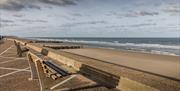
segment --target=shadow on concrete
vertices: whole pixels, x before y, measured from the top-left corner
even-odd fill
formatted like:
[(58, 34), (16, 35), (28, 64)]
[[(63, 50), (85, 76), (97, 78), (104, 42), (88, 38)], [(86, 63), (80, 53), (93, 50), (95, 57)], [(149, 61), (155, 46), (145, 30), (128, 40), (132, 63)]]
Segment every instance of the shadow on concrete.
[(66, 90), (63, 91), (74, 91), (83, 90), (81, 91), (85, 90), (90, 89), (92, 90), (92, 88), (97, 89), (99, 88), (104, 89), (102, 88), (107, 89), (100, 85), (90, 85), (92, 86), (88, 86), (77, 88)]
[(101, 70), (99, 70), (95, 68), (91, 67), (87, 65), (85, 65), (83, 64), (80, 69), (79, 73), (83, 74), (83, 75), (92, 80), (98, 83), (99, 84), (101, 84), (101, 86), (104, 86), (110, 89), (116, 88), (116, 87), (118, 84), (120, 80), (120, 77), (114, 75), (103, 71)]

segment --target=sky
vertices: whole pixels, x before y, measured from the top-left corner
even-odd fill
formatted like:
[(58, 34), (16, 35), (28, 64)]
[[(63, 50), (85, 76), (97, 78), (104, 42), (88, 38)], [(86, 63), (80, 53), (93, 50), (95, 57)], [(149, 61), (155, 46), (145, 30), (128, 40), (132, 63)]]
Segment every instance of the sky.
[(180, 0), (0, 0), (0, 35), (10, 35), (22, 37), (180, 37)]

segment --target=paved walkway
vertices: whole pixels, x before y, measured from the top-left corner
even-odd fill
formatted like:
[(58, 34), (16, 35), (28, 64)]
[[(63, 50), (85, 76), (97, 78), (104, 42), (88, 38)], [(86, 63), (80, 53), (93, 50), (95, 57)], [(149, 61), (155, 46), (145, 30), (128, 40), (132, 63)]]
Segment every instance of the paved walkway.
[(39, 85), (37, 80), (31, 81), (28, 80), (29, 77), (30, 79), (30, 70), (29, 66), (25, 57), (20, 58), (16, 56), (16, 49), (12, 42), (8, 41), (7, 40), (4, 44), (0, 44), (0, 91), (38, 91), (40, 90)]

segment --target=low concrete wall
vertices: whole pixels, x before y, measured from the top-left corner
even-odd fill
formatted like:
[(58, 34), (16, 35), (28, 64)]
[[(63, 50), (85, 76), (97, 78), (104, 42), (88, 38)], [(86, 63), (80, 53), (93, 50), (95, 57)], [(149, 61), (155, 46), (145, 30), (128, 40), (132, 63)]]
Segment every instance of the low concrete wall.
[(161, 91), (159, 90), (154, 88), (140, 83), (124, 77), (122, 77), (121, 76), (120, 81), (117, 87), (117, 88), (122, 90), (123, 91)]

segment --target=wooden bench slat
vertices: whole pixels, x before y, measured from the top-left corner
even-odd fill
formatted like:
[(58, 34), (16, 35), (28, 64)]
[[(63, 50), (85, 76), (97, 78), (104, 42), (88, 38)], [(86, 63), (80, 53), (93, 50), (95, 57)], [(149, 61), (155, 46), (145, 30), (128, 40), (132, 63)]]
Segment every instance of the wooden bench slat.
[(48, 61), (43, 61), (43, 63), (49, 67), (50, 67), (51, 70), (53, 70), (59, 74), (63, 75), (61, 76), (65, 76), (69, 75), (69, 73), (63, 69), (59, 67), (58, 67), (52, 63)]

